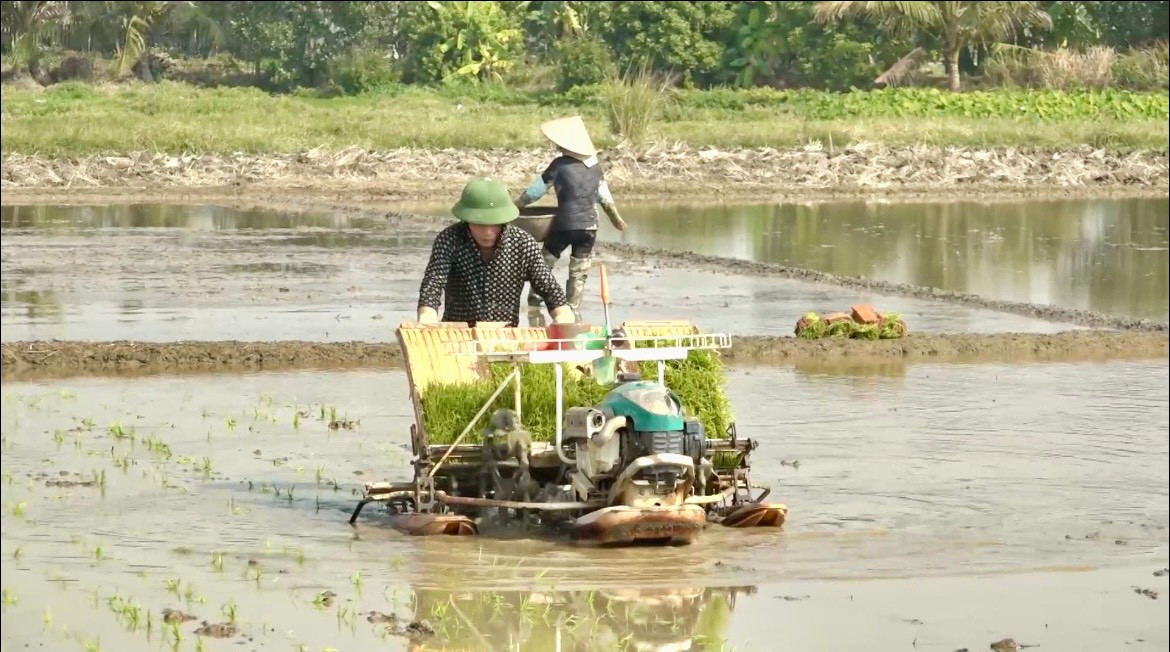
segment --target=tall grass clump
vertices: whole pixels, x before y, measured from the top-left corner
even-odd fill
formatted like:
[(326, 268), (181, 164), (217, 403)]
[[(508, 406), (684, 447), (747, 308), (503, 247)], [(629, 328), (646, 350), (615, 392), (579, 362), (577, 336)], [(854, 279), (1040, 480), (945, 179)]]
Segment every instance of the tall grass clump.
[[(725, 393), (725, 369), (716, 352), (696, 349), (686, 359), (666, 362), (665, 380), (668, 387), (677, 393), (687, 416), (701, 421), (709, 437), (722, 437), (732, 421), (730, 405)], [(434, 384), (423, 391), (420, 400), (428, 443), (434, 445), (450, 444), (454, 440), (512, 369), (509, 364), (492, 364), (489, 379), (467, 384)], [(555, 433), (555, 378), (553, 365), (521, 364), (521, 420), (536, 441), (551, 441)], [(564, 408), (597, 405), (613, 387), (599, 385), (590, 377), (575, 379), (566, 371), (564, 378)], [(478, 443), (493, 411), (497, 409), (514, 409), (513, 393), (506, 388), (464, 439), (464, 443)], [(643, 379), (657, 378), (656, 362), (643, 362), (640, 366)]]
[(1167, 90), (1170, 86), (1170, 44), (1164, 40), (1151, 47), (1131, 50), (1118, 55), (1113, 65), (1113, 74), (1119, 87), (1134, 90)]
[(1114, 84), (1113, 67), (1117, 54), (1112, 48), (1097, 46), (1089, 48), (1083, 52), (1067, 48), (1049, 51), (1006, 45), (999, 46), (988, 63), (986, 77), (993, 84), (1008, 87), (1042, 88), (1066, 90), (1089, 89), (1105, 89)]
[(621, 76), (610, 76), (602, 85), (602, 94), (611, 132), (616, 136), (633, 144), (644, 142), (648, 136), (653, 123), (659, 116), (665, 103), (669, 86), (667, 81), (655, 75), (646, 66), (635, 72), (629, 70)]
[(1095, 46), (1082, 51), (1066, 48), (1047, 51), (1009, 45), (1000, 45), (987, 64), (985, 80), (994, 86), (1065, 90), (1096, 90), (1110, 88), (1122, 88), (1138, 91), (1167, 89), (1168, 47), (1164, 41), (1151, 47), (1135, 49), (1120, 53), (1109, 47)]

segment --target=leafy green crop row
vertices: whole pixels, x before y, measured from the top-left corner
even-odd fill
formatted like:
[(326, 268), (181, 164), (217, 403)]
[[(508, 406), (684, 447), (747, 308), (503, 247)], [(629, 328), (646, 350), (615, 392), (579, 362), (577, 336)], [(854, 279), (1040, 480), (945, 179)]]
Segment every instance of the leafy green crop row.
[[(811, 90), (779, 90), (764, 88), (747, 89), (680, 90), (673, 93), (672, 108), (676, 112), (692, 109), (712, 109), (734, 111), (753, 109), (780, 109), (806, 120), (833, 120), (863, 118), (1014, 118), (1047, 122), (1110, 120), (1118, 121), (1170, 119), (1170, 96), (1165, 93), (1123, 91), (1110, 89), (1095, 91), (1027, 90), (1002, 90), (953, 93), (936, 89), (911, 88), (834, 93)], [(577, 87), (563, 94), (538, 98), (539, 103), (547, 105), (597, 105), (603, 100), (597, 87)]]

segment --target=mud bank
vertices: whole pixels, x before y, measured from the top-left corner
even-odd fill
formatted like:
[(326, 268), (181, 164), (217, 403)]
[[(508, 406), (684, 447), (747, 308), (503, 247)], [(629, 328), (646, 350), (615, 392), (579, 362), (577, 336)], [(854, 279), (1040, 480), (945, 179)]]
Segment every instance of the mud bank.
[[(173, 343), (36, 341), (2, 343), (3, 378), (7, 380), (117, 374), (156, 374), (338, 368), (393, 368), (401, 365), (401, 351), (396, 343), (330, 343), (295, 341), (271, 342), (177, 342)], [(815, 361), (846, 361), (853, 365), (879, 364), (897, 361), (974, 362), (1058, 361), (1166, 358), (1170, 352), (1170, 340), (1164, 335), (1143, 333), (1076, 331), (1057, 334), (911, 335), (901, 340), (868, 341), (850, 340), (802, 340), (790, 337), (749, 336), (733, 338), (733, 347), (725, 356), (728, 362), (746, 364), (795, 363)]]
[(999, 300), (979, 295), (924, 286), (875, 280), (861, 277), (837, 275), (811, 269), (700, 254), (692, 251), (675, 252), (637, 245), (618, 243), (605, 243), (606, 250), (628, 261), (664, 267), (702, 268), (725, 273), (772, 276), (860, 289), (883, 294), (941, 301), (1058, 322), (1063, 322), (1098, 328), (1167, 333), (1170, 329), (1170, 323), (1043, 304)]
[[(1103, 194), (1166, 196), (1170, 187), (1170, 165), (1164, 152), (1111, 153), (1086, 147), (1061, 150), (990, 149), (980, 150), (920, 146), (895, 148), (862, 144), (831, 150), (815, 143), (799, 149), (699, 149), (680, 145), (614, 149), (601, 155), (614, 191), (628, 198), (688, 195), (751, 196), (758, 199), (900, 195), (998, 196)], [(11, 154), (0, 160), (0, 184), (7, 194), (26, 198), (68, 189), (125, 194), (144, 192), (227, 196), (275, 190), (304, 196), (360, 198), (451, 199), (470, 176), (487, 175), (519, 188), (548, 163), (548, 150), (414, 150), (373, 151), (350, 147), (338, 152), (315, 150), (293, 154), (174, 156), (147, 152), (57, 159)]]

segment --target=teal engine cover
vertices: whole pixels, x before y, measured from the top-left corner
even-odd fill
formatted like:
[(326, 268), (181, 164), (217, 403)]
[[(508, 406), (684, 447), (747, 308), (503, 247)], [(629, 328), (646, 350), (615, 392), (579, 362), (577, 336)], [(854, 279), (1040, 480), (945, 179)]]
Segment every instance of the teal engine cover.
[(654, 381), (632, 381), (621, 385), (609, 392), (598, 407), (611, 418), (619, 416), (626, 417), (630, 423), (623, 434), (620, 445), (622, 458), (629, 461), (641, 456), (665, 453), (682, 454), (690, 457), (697, 463), (703, 458), (706, 444), (705, 436), (702, 425), (697, 419), (685, 419), (681, 402), (676, 393)]
[(680, 431), (684, 429), (684, 419), (681, 402), (676, 393), (654, 381), (642, 380), (624, 383), (610, 391), (601, 402), (598, 407), (614, 416), (624, 416), (631, 422), (634, 430), (645, 432)]

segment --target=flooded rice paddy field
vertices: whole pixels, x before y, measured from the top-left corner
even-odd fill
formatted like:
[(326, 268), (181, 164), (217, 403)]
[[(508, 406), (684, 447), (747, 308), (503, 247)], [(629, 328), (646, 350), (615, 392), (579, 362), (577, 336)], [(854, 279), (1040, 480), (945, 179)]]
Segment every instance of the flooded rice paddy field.
[[(746, 205), (623, 204), (623, 213), (632, 228), (619, 233), (602, 220), (601, 237), (611, 241), (818, 270), (840, 276), (853, 276), (975, 294), (999, 300), (1043, 304), (1164, 321), (1168, 318), (1170, 202), (1165, 198), (1000, 201), (946, 201), (945, 197), (936, 202), (852, 201)], [(442, 216), (450, 207), (434, 204), (413, 207), (413, 211)]]
[[(369, 508), (355, 528), (345, 523), (364, 481), (409, 478), (411, 408), (403, 372), (383, 369), (4, 381), (1, 431), (3, 651), (30, 648), (93, 650), (367, 649), (704, 650), (853, 649), (978, 650), (1007, 637), (1048, 650), (1167, 649), (1170, 639), (1164, 605), (1170, 561), (1170, 366), (1164, 355), (1152, 359), (1030, 364), (945, 364), (800, 359), (785, 367), (736, 366), (728, 379), (740, 433), (762, 442), (753, 457), (754, 476), (791, 508), (781, 532), (708, 531), (691, 547), (592, 550), (524, 535), (427, 541), (398, 535)], [(52, 339), (165, 343), (180, 340), (392, 341), (395, 325), (411, 317), (434, 228), (351, 214), (245, 210), (196, 205), (5, 206), (2, 210), (0, 333), (5, 343)], [(875, 204), (689, 209), (630, 207), (626, 242), (772, 262), (1161, 320), (1167, 319), (1166, 203), (1100, 202), (894, 207)], [(843, 309), (861, 300), (901, 314), (917, 332), (1060, 332), (1076, 326), (945, 303), (747, 274), (719, 273), (640, 258), (636, 267), (611, 276), (615, 318), (684, 318), (737, 335), (788, 335), (801, 312)], [(591, 295), (585, 315), (602, 312)]]
[[(825, 367), (735, 368), (728, 379), (741, 434), (761, 440), (753, 459), (756, 478), (791, 508), (789, 523), (779, 533), (708, 530), (691, 547), (594, 550), (528, 537), (418, 540), (388, 530), (372, 510), (352, 529), (346, 522), (361, 482), (408, 477), (410, 412), (404, 375), (394, 371), (305, 372), (4, 383), (3, 426), (3, 625), (5, 649), (236, 649), (351, 650), (408, 648), (413, 633), (419, 649), (611, 650), (622, 644), (690, 644), (692, 649), (772, 650), (780, 636), (792, 649), (981, 649), (1003, 638), (1058, 650), (1165, 649), (1170, 642), (1164, 608), (1168, 554), (1168, 370), (1165, 361), (1028, 365), (890, 365), (855, 374)], [(195, 618), (166, 625), (163, 609), (179, 609)], [(356, 425), (331, 429), (328, 422), (348, 420)]]
[[(419, 284), (434, 230), (394, 231), (384, 219), (178, 205), (131, 205), (127, 206), (2, 206), (3, 241), (0, 250), (0, 319), (3, 341), (58, 339), (165, 341), (235, 339), (250, 340), (383, 341), (400, 321), (413, 318)], [(937, 301), (876, 295), (869, 291), (776, 278), (665, 267), (654, 260), (645, 260), (610, 276), (617, 318), (687, 318), (738, 334), (789, 335), (796, 318), (806, 311), (837, 311), (861, 300), (873, 303), (879, 310), (900, 313), (916, 332), (1057, 332), (1077, 326)], [(601, 316), (595, 273), (588, 284), (585, 315)], [(646, 219), (630, 231), (653, 233), (655, 220)], [(566, 273), (564, 263), (555, 271), (562, 280)]]

